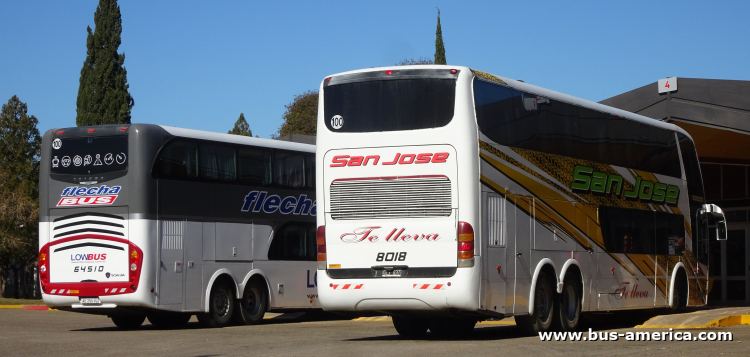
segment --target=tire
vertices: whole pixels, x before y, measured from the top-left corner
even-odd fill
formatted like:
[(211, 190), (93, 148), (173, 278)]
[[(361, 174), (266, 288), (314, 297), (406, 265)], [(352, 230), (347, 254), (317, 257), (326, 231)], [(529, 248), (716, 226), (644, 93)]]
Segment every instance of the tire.
[(557, 299), (556, 317), (555, 324), (555, 329), (564, 332), (571, 332), (576, 330), (579, 324), (581, 317), (581, 290), (580, 285), (575, 278), (568, 276), (565, 279), (562, 293)]
[(148, 314), (147, 317), (152, 326), (159, 329), (171, 329), (183, 327), (188, 323), (192, 315), (188, 314), (169, 312), (165, 312), (161, 311), (159, 312), (153, 312)]
[(430, 331), (437, 336), (442, 337), (449, 337), (465, 336), (471, 334), (476, 324), (476, 320), (471, 320), (448, 318), (437, 318), (430, 321), (429, 326)]
[(110, 317), (115, 325), (119, 328), (125, 330), (131, 330), (139, 328), (143, 323), (147, 317), (144, 315), (115, 315)]
[(267, 302), (266, 285), (257, 280), (249, 282), (245, 288), (242, 298), (238, 300), (234, 311), (233, 319), (236, 324), (245, 325), (254, 325), (262, 322), (266, 310)]
[(393, 324), (395, 328), (399, 335), (405, 338), (419, 338), (423, 336), (426, 332), (428, 328), (428, 321), (424, 319), (416, 318), (412, 317), (396, 316), (392, 317)]
[(217, 281), (212, 288), (209, 298), (209, 313), (202, 313), (197, 315), (199, 321), (203, 327), (212, 328), (227, 327), (231, 323), (234, 307), (235, 299), (232, 293), (232, 289), (225, 284)]
[(677, 274), (675, 278), (675, 283), (673, 295), (673, 302), (671, 308), (672, 311), (676, 311), (681, 309), (687, 306), (688, 292), (688, 286), (687, 277), (684, 270), (680, 269)]
[(534, 309), (532, 315), (522, 316), (515, 316), (516, 325), (529, 334), (536, 334), (549, 331), (554, 319), (555, 313), (554, 292), (549, 277), (544, 272), (540, 272), (537, 278), (534, 294)]

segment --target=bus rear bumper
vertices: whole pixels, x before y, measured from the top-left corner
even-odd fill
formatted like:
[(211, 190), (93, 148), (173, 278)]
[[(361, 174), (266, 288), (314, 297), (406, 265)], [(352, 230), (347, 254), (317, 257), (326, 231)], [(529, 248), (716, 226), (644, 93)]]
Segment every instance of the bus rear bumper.
[(138, 301), (138, 299), (133, 299), (133, 294), (128, 294), (109, 296), (104, 296), (98, 297), (101, 303), (97, 304), (82, 304), (79, 296), (65, 296), (46, 294), (42, 293), (43, 302), (50, 308), (71, 311), (78, 311), (86, 313), (105, 314), (109, 314), (112, 312), (125, 310), (134, 308), (138, 309), (145, 308), (155, 308), (156, 306), (143, 301)]
[(455, 276), (450, 278), (382, 278), (360, 279), (331, 279), (324, 270), (318, 272), (318, 293), (322, 309), (329, 311), (414, 311), (435, 312), (451, 310), (468, 311), (475, 311), (479, 310), (478, 299), (478, 285), (468, 276), (459, 278)]

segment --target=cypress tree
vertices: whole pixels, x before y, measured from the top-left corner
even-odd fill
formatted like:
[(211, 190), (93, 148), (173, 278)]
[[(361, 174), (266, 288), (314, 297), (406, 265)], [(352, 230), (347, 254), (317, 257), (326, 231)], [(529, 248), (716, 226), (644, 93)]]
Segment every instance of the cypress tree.
[(245, 113), (241, 113), (232, 130), (228, 131), (228, 134), (240, 135), (244, 136), (248, 136), (252, 137), (252, 132), (249, 127), (249, 125), (245, 119), (244, 114)]
[(447, 64), (446, 60), (444, 44), (443, 43), (441, 27), (440, 18), (440, 11), (438, 7), (438, 13), (436, 34), (435, 47), (434, 63), (437, 64), (443, 64), (443, 65)]
[(122, 24), (120, 10), (116, 0), (100, 0), (94, 15), (95, 27), (94, 32), (87, 26), (87, 55), (81, 71), (79, 90), (77, 100), (77, 111), (76, 124), (80, 126), (104, 124), (114, 124), (131, 123), (130, 113), (134, 103), (132, 96), (128, 93), (127, 73), (124, 67), (125, 54), (118, 54), (118, 49), (121, 42)]

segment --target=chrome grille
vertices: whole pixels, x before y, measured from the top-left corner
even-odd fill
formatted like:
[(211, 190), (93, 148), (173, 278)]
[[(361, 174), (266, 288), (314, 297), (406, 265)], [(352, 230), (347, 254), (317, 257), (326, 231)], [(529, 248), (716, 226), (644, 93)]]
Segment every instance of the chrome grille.
[(330, 186), (330, 209), (333, 220), (339, 220), (390, 218), (407, 218), (446, 217), (451, 215), (451, 182), (446, 176), (418, 176), (416, 177), (379, 178), (335, 180)]

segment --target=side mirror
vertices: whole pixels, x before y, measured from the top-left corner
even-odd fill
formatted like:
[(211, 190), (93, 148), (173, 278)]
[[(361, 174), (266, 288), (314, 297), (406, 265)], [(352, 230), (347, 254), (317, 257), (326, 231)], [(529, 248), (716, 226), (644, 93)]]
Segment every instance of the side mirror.
[(714, 204), (704, 204), (699, 211), (699, 215), (705, 215), (710, 216), (714, 218), (716, 223), (716, 240), (727, 240), (727, 234), (726, 219), (724, 214), (720, 207)]

